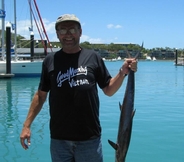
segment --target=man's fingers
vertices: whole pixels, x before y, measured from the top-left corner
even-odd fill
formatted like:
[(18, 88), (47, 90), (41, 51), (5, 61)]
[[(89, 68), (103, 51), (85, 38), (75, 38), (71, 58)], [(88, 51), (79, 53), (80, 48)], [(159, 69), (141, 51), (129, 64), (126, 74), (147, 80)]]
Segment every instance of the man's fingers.
[(20, 138), (20, 142), (21, 144), (24, 149), (28, 149), (28, 148), (31, 144), (30, 138), (31, 136), (31, 132), (29, 127), (23, 127), (22, 134), (21, 132)]
[(28, 149), (28, 146), (32, 145), (31, 144), (30, 139), (27, 139), (27, 145), (25, 142), (26, 139), (24, 138), (20, 138), (21, 144), (24, 149)]
[(31, 144), (30, 138), (27, 139), (28, 146), (32, 145)]

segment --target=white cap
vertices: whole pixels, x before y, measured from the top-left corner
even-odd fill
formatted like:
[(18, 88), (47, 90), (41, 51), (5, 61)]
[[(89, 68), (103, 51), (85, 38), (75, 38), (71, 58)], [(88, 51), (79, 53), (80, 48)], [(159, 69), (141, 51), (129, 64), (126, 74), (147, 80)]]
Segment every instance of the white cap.
[(76, 22), (81, 26), (79, 18), (78, 18), (73, 14), (65, 14), (63, 15), (62, 15), (59, 17), (58, 18), (56, 21), (55, 26), (56, 31), (57, 29), (57, 27), (59, 23), (66, 21), (72, 21)]

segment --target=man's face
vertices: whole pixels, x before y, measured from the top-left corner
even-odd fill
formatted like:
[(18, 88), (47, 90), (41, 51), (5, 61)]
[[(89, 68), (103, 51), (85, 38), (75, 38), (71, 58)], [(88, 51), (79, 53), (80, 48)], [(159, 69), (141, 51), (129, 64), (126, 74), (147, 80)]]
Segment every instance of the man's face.
[(67, 48), (71, 48), (78, 47), (79, 45), (80, 38), (82, 31), (78, 24), (76, 22), (68, 21), (67, 22), (63, 22), (58, 25), (57, 27), (57, 31), (56, 31), (58, 39), (59, 39), (62, 45), (63, 49)]

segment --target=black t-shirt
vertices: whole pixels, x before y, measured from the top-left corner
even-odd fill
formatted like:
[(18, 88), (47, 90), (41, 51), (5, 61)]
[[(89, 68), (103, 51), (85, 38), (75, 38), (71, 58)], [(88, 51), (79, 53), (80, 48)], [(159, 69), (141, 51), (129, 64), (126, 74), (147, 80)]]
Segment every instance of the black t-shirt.
[(103, 61), (100, 56), (96, 52), (92, 50), (83, 49), (79, 52), (74, 54), (69, 54), (65, 53), (61, 50), (53, 54), (48, 55), (43, 62), (42, 73), (40, 82), (39, 87), (40, 90), (48, 92), (50, 91), (49, 97), (50, 113), (50, 122), (51, 138), (55, 139), (74, 140), (76, 141), (81, 140), (85, 140), (89, 139), (94, 136), (101, 136), (101, 128), (99, 118), (99, 101), (97, 83), (101, 89), (105, 87), (109, 84), (111, 77)]

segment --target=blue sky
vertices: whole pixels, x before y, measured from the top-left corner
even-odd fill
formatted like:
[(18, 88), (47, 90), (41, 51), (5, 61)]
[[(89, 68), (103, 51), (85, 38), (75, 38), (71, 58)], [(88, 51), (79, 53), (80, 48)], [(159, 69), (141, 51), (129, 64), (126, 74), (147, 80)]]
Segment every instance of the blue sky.
[[(113, 0), (93, 0), (89, 1), (85, 0), (37, 0), (37, 4), (45, 26), (50, 41), (57, 41), (54, 25), (57, 18), (59, 16), (66, 13), (72, 13), (79, 17), (82, 25), (83, 31), (81, 42), (87, 41), (91, 43), (130, 43), (141, 44), (144, 40), (144, 47), (148, 49), (159, 47), (181, 48), (184, 49), (184, 14), (183, 10), (184, 4), (184, 0)], [(17, 7), (17, 33), (26, 37), (29, 38), (29, 34), (28, 28), (30, 25), (30, 20), (28, 1), (26, 0), (17, 0), (16, 9)], [(13, 10), (13, 0), (5, 0), (5, 5), (6, 15), (5, 22), (14, 21)], [(36, 27), (34, 27), (35, 38), (40, 39)]]

